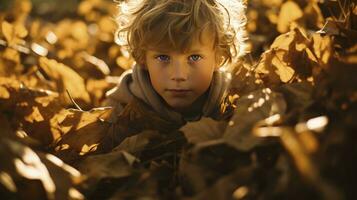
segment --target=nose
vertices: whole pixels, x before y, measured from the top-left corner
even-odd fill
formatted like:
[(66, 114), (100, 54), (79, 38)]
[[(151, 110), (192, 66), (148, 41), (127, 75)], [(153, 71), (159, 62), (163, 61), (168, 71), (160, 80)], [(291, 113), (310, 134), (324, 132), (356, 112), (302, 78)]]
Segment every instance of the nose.
[(171, 79), (172, 80), (180, 82), (185, 81), (187, 80), (188, 76), (188, 67), (185, 63), (178, 61), (176, 62), (174, 62), (172, 66)]

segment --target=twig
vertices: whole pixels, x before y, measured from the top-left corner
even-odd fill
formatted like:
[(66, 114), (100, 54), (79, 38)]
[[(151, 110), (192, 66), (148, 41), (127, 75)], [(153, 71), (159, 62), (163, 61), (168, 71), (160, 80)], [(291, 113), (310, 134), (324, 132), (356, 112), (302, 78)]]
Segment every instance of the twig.
[(74, 100), (68, 90), (66, 88), (66, 91), (71, 101), (78, 110), (83, 111), (80, 107)]
[[(346, 19), (347, 16), (344, 9), (345, 9), (345, 6), (343, 6), (342, 7), (341, 0), (338, 0), (338, 4), (340, 8), (345, 19)], [(344, 1), (344, 5), (345, 5), (346, 1)]]

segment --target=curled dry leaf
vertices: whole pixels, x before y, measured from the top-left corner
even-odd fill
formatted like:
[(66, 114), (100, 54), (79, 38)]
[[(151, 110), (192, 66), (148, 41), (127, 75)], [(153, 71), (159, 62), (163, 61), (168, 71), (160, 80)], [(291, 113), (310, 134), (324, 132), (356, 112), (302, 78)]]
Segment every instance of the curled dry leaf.
[(237, 102), (237, 107), (234, 114), (231, 119), (224, 133), (223, 138), (225, 142), (242, 151), (250, 151), (256, 146), (262, 143), (264, 141), (262, 139), (257, 137), (252, 134), (253, 127), (257, 121), (261, 120), (273, 115), (278, 114), (283, 115), (286, 111), (286, 103), (282, 95), (279, 93), (271, 91), (271, 89), (267, 88), (266, 89), (260, 90), (253, 92), (248, 95), (241, 97)]
[(264, 80), (269, 84), (276, 84), (280, 82), (294, 82), (295, 77), (303, 80), (311, 76), (313, 67), (318, 66), (318, 61), (313, 51), (312, 45), (310, 40), (302, 33), (300, 29), (296, 28), (289, 32), (281, 35), (276, 38), (271, 46), (271, 49), (263, 53), (261, 60), (256, 68), (256, 72), (262, 75)]

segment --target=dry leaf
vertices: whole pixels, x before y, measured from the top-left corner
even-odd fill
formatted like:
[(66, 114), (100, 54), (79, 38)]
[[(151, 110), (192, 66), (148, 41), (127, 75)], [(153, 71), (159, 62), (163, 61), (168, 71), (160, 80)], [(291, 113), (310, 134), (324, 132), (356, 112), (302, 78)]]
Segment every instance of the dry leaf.
[(284, 33), (290, 30), (290, 26), (292, 22), (294, 22), (299, 19), (303, 16), (303, 12), (300, 8), (298, 4), (297, 4), (293, 1), (287, 1), (282, 5), (278, 19), (277, 28), (277, 29), (280, 33)]
[(17, 198), (44, 199), (70, 199), (83, 199), (83, 195), (78, 192), (79, 196), (71, 196), (69, 191), (73, 188), (75, 179), (79, 179), (80, 173), (73, 168), (65, 164), (60, 160), (52, 155), (33, 151), (33, 150), (17, 141), (7, 138), (2, 137), (0, 141), (0, 155), (2, 164), (0, 167), (0, 185), (4, 184), (7, 190), (11, 192), (12, 190), (12, 198), (19, 199)]
[(55, 60), (51, 60), (44, 57), (41, 57), (39, 60), (40, 67), (51, 79), (51, 80), (56, 82), (58, 92), (61, 93), (61, 97), (65, 103), (70, 104), (70, 101), (66, 93), (66, 89), (70, 93), (74, 100), (81, 100), (88, 105), (90, 102), (90, 98), (85, 86), (83, 78), (77, 74), (74, 70), (63, 64), (59, 63)]
[(254, 136), (252, 133), (252, 129), (254, 125), (257, 121), (261, 120), (273, 115), (278, 114), (283, 115), (286, 110), (286, 103), (282, 95), (278, 93), (272, 91), (268, 88), (256, 91), (248, 95), (241, 97), (237, 102), (237, 107), (235, 110), (235, 112), (227, 126), (223, 136), (224, 141), (229, 144), (242, 151), (248, 151), (261, 143), (262, 139)]
[(210, 118), (202, 118), (202, 119), (196, 122), (190, 122), (188, 123), (180, 129), (183, 132), (189, 143), (195, 144), (197, 143), (204, 142), (221, 138), (225, 128), (227, 124), (227, 122), (223, 121), (216, 121)]
[(4, 78), (0, 78), (0, 87), (2, 91), (2, 95), (0, 99), (1, 104), (0, 109), (1, 111), (6, 112), (10, 111), (13, 112), (15, 118), (13, 119), (15, 123), (22, 127), (25, 131), (29, 133), (29, 136), (40, 141), (44, 145), (51, 144), (56, 136), (55, 132), (52, 136), (51, 129), (51, 125), (49, 121), (56, 113), (63, 109), (59, 102), (58, 98), (58, 94), (53, 92), (44, 90), (27, 88), (19, 82), (12, 79)]
[(74, 159), (77, 159), (81, 156), (93, 152), (102, 150), (97, 148), (107, 135), (108, 137), (110, 125), (112, 124), (107, 121), (111, 114), (112, 108), (97, 108), (86, 112), (78, 110), (72, 109), (66, 110), (64, 116), (63, 116), (55, 122), (54, 121), (51, 123), (57, 123), (61, 131), (62, 135), (61, 137), (55, 145), (55, 154), (59, 156), (62, 160), (70, 161)]
[(325, 21), (321, 11), (316, 1), (309, 1), (307, 6), (304, 9), (304, 17), (307, 22), (308, 27), (313, 28), (311, 29), (322, 28), (323, 26)]

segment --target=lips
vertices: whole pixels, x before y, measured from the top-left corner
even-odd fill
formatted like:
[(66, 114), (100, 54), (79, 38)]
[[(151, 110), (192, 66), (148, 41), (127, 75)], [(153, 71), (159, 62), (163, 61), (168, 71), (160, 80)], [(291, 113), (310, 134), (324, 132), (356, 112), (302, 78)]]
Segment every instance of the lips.
[(166, 91), (170, 93), (172, 96), (177, 97), (184, 97), (188, 95), (191, 91), (192, 90), (186, 89), (166, 89)]

